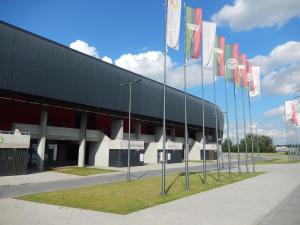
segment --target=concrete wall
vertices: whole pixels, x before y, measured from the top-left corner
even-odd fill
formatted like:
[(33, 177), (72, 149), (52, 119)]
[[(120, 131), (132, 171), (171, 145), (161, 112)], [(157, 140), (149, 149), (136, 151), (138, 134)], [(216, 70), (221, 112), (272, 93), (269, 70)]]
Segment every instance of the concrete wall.
[(89, 165), (96, 166), (104, 167), (108, 167), (109, 163), (109, 147), (111, 139), (106, 135), (103, 132), (99, 131), (99, 141), (97, 142), (91, 142), (89, 146)]
[(21, 148), (28, 149), (30, 145), (30, 135), (11, 134), (6, 134), (0, 133), (0, 148)]

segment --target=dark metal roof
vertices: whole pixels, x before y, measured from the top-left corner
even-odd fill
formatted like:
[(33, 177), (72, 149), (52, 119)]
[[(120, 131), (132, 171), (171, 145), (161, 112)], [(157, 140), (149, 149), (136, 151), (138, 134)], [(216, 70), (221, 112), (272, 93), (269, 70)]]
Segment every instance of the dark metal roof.
[[(140, 77), (143, 81), (133, 86), (132, 91), (132, 113), (136, 115), (160, 119), (163, 112), (163, 85), (155, 81), (84, 54), (52, 41), (1, 21), (0, 22), (0, 89), (10, 91), (83, 105), (123, 112), (128, 112), (128, 87), (119, 85), (122, 83), (127, 82)], [(166, 119), (175, 122), (184, 123), (184, 93), (167, 85), (166, 92)], [(188, 94), (187, 100), (188, 124), (196, 126), (202, 126), (202, 99)], [(205, 127), (215, 128), (214, 105), (205, 100)], [(218, 113), (220, 128), (223, 129), (223, 114), (218, 107)]]

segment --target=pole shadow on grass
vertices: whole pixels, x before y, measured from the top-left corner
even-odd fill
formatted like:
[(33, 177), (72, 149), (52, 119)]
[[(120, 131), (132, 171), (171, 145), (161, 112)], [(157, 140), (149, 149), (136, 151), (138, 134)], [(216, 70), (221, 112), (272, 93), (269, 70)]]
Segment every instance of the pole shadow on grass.
[(182, 173), (178, 174), (175, 178), (170, 184), (167, 188), (166, 191), (167, 194), (171, 188), (176, 182), (179, 178), (180, 177), (184, 175), (185, 174)]
[(202, 172), (203, 176), (202, 178), (201, 173), (200, 171), (198, 174), (202, 184), (204, 183), (204, 177), (203, 179), (204, 175)]
[(217, 181), (217, 177), (209, 173), (206, 174), (214, 180)]

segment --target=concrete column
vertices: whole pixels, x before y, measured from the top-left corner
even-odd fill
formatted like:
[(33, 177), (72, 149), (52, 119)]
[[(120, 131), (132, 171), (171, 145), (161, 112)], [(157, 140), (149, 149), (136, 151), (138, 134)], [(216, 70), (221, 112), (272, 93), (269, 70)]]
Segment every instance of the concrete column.
[(86, 135), (87, 121), (87, 117), (85, 113), (84, 112), (81, 116), (80, 126), (81, 138), (80, 144), (79, 146), (78, 163), (78, 167), (84, 167), (85, 158), (86, 142)]
[(158, 142), (162, 142), (163, 136), (163, 127), (161, 127), (157, 126), (156, 128), (155, 126), (155, 141)]
[(176, 136), (175, 127), (174, 127), (172, 128), (171, 129), (171, 140), (175, 142), (176, 140)]
[(198, 142), (202, 142), (203, 136), (201, 131), (196, 131), (196, 141)]
[(137, 141), (140, 137), (141, 131), (141, 124), (139, 120), (136, 121), (135, 130), (135, 137)]
[(41, 138), (39, 139), (37, 151), (38, 156), (39, 156), (38, 168), (41, 172), (44, 168), (44, 160), (45, 154), (46, 140), (46, 136), (47, 122), (48, 112), (46, 108), (42, 108), (40, 122)]
[(111, 139), (118, 139), (123, 140), (124, 129), (123, 126), (123, 120), (115, 120), (112, 122), (111, 129)]

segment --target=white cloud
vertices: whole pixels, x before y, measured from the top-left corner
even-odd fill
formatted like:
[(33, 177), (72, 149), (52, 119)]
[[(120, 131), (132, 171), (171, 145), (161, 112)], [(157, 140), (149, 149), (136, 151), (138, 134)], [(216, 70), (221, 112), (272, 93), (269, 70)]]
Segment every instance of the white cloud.
[(282, 68), (278, 71), (276, 71), (272, 72), (267, 75), (264, 76), (262, 80), (262, 88), (266, 93), (271, 94), (276, 94), (278, 95), (283, 94), (287, 95), (288, 94), (296, 94), (300, 87), (300, 63), (296, 63)]
[(101, 59), (104, 61), (111, 64), (113, 63), (112, 59), (106, 56), (105, 56)]
[[(141, 75), (145, 76), (160, 82), (163, 82), (164, 64), (164, 54), (160, 51), (149, 51), (144, 53), (134, 54), (125, 54), (115, 61), (115, 64), (118, 66), (134, 72)], [(171, 86), (179, 89), (183, 88), (184, 81), (183, 70), (183, 66), (178, 66), (173, 62), (169, 56), (167, 56), (167, 84)], [(187, 87), (193, 87), (199, 85), (201, 81), (201, 66), (198, 61), (194, 60), (190, 60), (187, 66)], [(206, 83), (212, 83), (212, 76), (210, 72), (206, 70), (205, 74), (206, 74), (204, 81)]]
[(96, 58), (99, 58), (99, 55), (96, 48), (92, 46), (89, 46), (88, 43), (85, 42), (81, 40), (77, 40), (74, 42), (70, 43), (69, 47), (76, 50), (86, 54), (92, 56)]
[(266, 74), (271, 72), (285, 65), (290, 64), (297, 62), (300, 62), (300, 42), (292, 41), (290, 41), (278, 46), (273, 49), (268, 56), (264, 56), (258, 55), (257, 56), (253, 58), (253, 64), (261, 67), (261, 73)]
[(284, 105), (280, 105), (279, 107), (273, 108), (264, 112), (263, 115), (266, 117), (270, 117), (279, 115), (283, 115), (284, 111)]
[(220, 25), (228, 25), (232, 30), (237, 31), (249, 30), (256, 27), (269, 27), (280, 26), (286, 23), (291, 19), (295, 17), (300, 17), (300, 0), (240, 0), (235, 0), (233, 5), (225, 5), (222, 9), (212, 16), (212, 20), (216, 22)]
[[(123, 55), (115, 61), (115, 64), (120, 67), (121, 67), (141, 75), (146, 76), (157, 81), (162, 82), (163, 80), (162, 73), (163, 75), (164, 56), (162, 52), (158, 51), (149, 51), (144, 53), (134, 54), (129, 53)], [(173, 67), (171, 58), (167, 56), (167, 70), (169, 70)]]
[(258, 55), (253, 58), (253, 65), (259, 66), (262, 75), (262, 81), (261, 83), (262, 87), (262, 91), (271, 94), (294, 94), (300, 87), (300, 42), (290, 41), (276, 47), (266, 56)]

